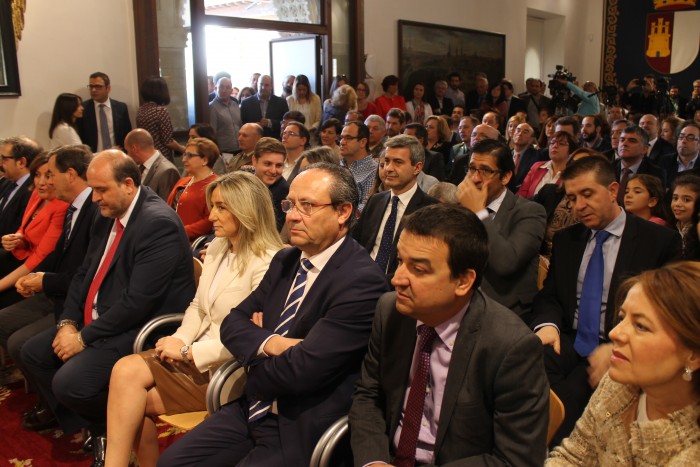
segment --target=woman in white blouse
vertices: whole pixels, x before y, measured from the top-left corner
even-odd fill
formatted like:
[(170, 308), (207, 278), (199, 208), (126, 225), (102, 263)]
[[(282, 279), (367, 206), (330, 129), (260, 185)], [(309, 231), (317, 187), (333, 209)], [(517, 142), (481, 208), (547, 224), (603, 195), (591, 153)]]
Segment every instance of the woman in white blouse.
[(76, 119), (83, 117), (83, 108), (81, 98), (77, 95), (69, 93), (63, 93), (57, 97), (54, 105), (51, 122), (49, 130), (50, 144), (50, 149), (65, 145), (76, 144), (81, 144), (82, 142), (76, 130), (75, 125)]
[(162, 338), (156, 344), (155, 349), (122, 358), (114, 367), (111, 378), (107, 412), (107, 465), (127, 465), (133, 447), (141, 467), (156, 465), (159, 454), (156, 426), (151, 416), (205, 410), (205, 396), (211, 371), (232, 357), (220, 341), (220, 325), (229, 312), (251, 293), (260, 283), (273, 256), (282, 246), (277, 230), (268, 188), (254, 175), (238, 170), (218, 178), (207, 187), (206, 194), (216, 238), (208, 247), (197, 292), (185, 315), (181, 325), (174, 335)]
[(433, 115), (431, 106), (424, 100), (425, 88), (424, 83), (416, 83), (413, 88), (412, 99), (406, 102), (406, 109), (409, 113), (413, 122), (422, 124), (423, 126), (426, 122), (427, 118)]
[(299, 111), (305, 116), (305, 127), (312, 133), (318, 129), (322, 115), (321, 102), (319, 96), (312, 91), (308, 77), (302, 74), (295, 77), (292, 94), (286, 98), (289, 109)]

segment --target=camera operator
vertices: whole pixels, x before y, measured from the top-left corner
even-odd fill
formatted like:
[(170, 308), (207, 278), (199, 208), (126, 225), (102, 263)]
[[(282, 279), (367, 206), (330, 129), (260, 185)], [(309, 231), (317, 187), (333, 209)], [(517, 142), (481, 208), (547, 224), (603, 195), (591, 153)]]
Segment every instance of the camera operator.
[(700, 79), (693, 81), (693, 89), (691, 97), (688, 103), (685, 108), (685, 115), (687, 119), (693, 119), (696, 112), (700, 111)]
[(594, 115), (600, 113), (600, 103), (597, 94), (598, 91), (596, 85), (590, 81), (585, 82), (582, 89), (577, 86), (572, 82), (565, 80), (567, 79), (558, 78), (559, 83), (565, 85), (567, 89), (580, 99), (580, 102), (576, 113), (582, 116)]
[(656, 84), (654, 75), (648, 75), (641, 79), (633, 79), (628, 85), (626, 89), (626, 102), (630, 109), (630, 114), (653, 114), (658, 115), (658, 109), (656, 95)]

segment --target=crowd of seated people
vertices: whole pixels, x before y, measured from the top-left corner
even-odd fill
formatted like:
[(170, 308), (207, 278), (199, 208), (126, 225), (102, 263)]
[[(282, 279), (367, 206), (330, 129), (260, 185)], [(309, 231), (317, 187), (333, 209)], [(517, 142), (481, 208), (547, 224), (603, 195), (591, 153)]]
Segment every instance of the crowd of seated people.
[[(550, 463), (604, 461), (619, 442), (630, 460), (644, 454), (627, 441), (632, 428), (649, 437), (670, 425), (692, 433), (667, 442), (674, 447), (661, 462), (699, 458), (698, 426), (674, 425), (677, 414), (698, 415), (696, 332), (700, 324), (671, 302), (683, 280), (700, 279), (695, 262), (668, 266), (676, 260), (700, 261), (700, 129), (679, 106), (676, 115), (659, 115), (632, 92), (607, 109), (596, 99), (582, 99), (576, 112), (557, 114), (539, 79), (527, 79), (526, 92), (515, 96), (513, 83), (477, 73), (469, 90), (458, 73), (405, 85), (395, 74), (384, 78), (375, 100), (367, 82), (352, 85), (344, 75), (335, 78), (329, 98), (323, 104), (304, 75), (286, 77), (287, 98), (273, 95), (271, 76), (253, 76), (245, 98), (225, 73), (212, 79), (209, 124), (194, 124), (183, 147), (172, 140), (172, 126), (153, 121), (164, 118), (167, 89), (155, 78), (143, 84), (147, 98), (133, 131), (123, 104), (109, 98), (109, 77), (99, 72), (90, 76), (90, 101), (63, 94), (56, 103), (51, 130), (69, 138), (46, 154), (27, 136), (3, 140), (0, 225), (3, 246), (0, 285), (0, 345), (6, 346), (37, 396), (37, 404), (22, 416), (25, 429), (37, 430), (58, 423), (66, 433), (88, 428), (97, 465), (125, 465), (135, 448), (141, 465), (238, 464), (305, 465), (323, 431), (348, 412), (355, 464), (439, 464), (475, 458), (517, 465), (542, 465), (552, 448)], [(248, 380), (244, 395), (204, 421), (165, 452), (158, 453), (153, 415), (203, 409), (206, 388), (214, 368), (231, 357), (245, 365)], [(131, 355), (135, 335), (149, 318), (172, 312), (186, 313), (180, 329), (140, 355)], [(82, 236), (84, 261), (64, 267), (79, 211), (89, 197), (92, 229)], [(628, 404), (605, 447), (597, 419), (623, 396)], [(550, 388), (563, 403), (566, 413), (557, 432), (547, 433)], [(205, 236), (203, 275), (195, 294), (191, 245)], [(662, 364), (666, 393), (643, 370)], [(646, 347), (668, 345), (678, 344), (658, 363)], [(565, 83), (572, 94), (587, 96), (595, 83)], [(183, 150), (183, 177), (163, 152)], [(22, 321), (15, 318), (23, 305), (43, 310)], [(640, 334), (642, 327), (667, 333), (652, 342)], [(62, 277), (58, 291), (50, 282), (56, 274)], [(671, 393), (683, 395), (672, 403), (663, 399)]]

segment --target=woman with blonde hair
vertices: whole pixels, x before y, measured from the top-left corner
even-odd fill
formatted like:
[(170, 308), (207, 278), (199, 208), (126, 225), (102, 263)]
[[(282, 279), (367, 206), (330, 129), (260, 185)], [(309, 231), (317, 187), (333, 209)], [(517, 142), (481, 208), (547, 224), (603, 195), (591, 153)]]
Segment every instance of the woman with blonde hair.
[(156, 465), (159, 454), (157, 432), (152, 416), (206, 410), (205, 397), (211, 371), (232, 357), (220, 341), (220, 325), (231, 309), (248, 296), (259, 284), (268, 268), (271, 259), (282, 246), (277, 230), (268, 188), (254, 175), (239, 171), (219, 177), (206, 188), (206, 197), (216, 238), (208, 247), (202, 274), (196, 294), (175, 334), (159, 339), (154, 349), (122, 358), (114, 367), (111, 378), (107, 412), (107, 465), (128, 465), (132, 447), (136, 452), (141, 467)]
[(354, 89), (345, 83), (334, 91), (330, 100), (324, 103), (322, 122), (324, 122), (330, 118), (335, 118), (344, 123), (346, 114), (349, 110), (357, 108), (357, 96)]
[(602, 379), (570, 437), (552, 452), (545, 465), (655, 465), (676, 466), (697, 465), (700, 457), (700, 330), (700, 262), (679, 262), (646, 272), (623, 283), (618, 296), (625, 297), (619, 311), (619, 323), (609, 334), (612, 344), (609, 371)]

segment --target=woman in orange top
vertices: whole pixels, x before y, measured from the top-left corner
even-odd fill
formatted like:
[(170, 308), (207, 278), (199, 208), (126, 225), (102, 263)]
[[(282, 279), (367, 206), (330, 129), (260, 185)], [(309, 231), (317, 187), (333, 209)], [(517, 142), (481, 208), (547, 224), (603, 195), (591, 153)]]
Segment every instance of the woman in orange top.
[(218, 177), (212, 169), (219, 156), (218, 146), (210, 140), (205, 138), (195, 138), (188, 141), (183, 156), (183, 165), (189, 176), (181, 178), (174, 187), (168, 198), (168, 203), (177, 213), (184, 225), (188, 237), (191, 242), (202, 235), (209, 234), (212, 229), (212, 224), (209, 220), (209, 210), (206, 203), (205, 189), (208, 184)]
[(41, 153), (35, 157), (30, 166), (30, 174), (33, 180), (34, 188), (24, 213), (20, 228), (15, 234), (8, 234), (2, 237), (2, 247), (10, 253), (3, 256), (2, 278), (0, 280), (0, 308), (7, 306), (18, 301), (22, 298), (14, 289), (14, 285), (18, 279), (28, 274), (35, 268), (53, 251), (62, 232), (65, 215), (68, 206), (66, 202), (56, 199), (54, 186), (49, 182), (47, 153)]

